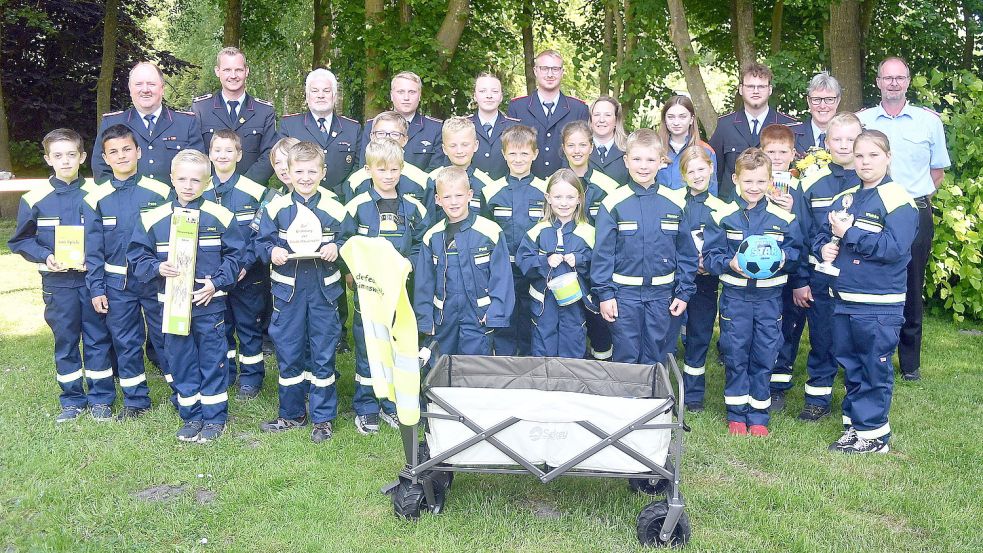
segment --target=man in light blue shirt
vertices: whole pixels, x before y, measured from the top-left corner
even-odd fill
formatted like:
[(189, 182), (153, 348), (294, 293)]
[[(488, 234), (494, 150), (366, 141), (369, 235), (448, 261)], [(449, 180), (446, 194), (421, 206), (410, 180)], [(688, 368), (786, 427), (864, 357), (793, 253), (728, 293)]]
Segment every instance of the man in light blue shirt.
[(918, 380), (920, 376), (920, 352), (921, 348), (924, 276), (934, 234), (931, 206), (931, 198), (943, 179), (944, 171), (950, 164), (942, 122), (933, 110), (907, 103), (906, 95), (910, 82), (910, 71), (904, 59), (891, 56), (881, 62), (878, 68), (877, 85), (881, 93), (881, 102), (876, 106), (863, 110), (857, 114), (866, 128), (880, 130), (888, 136), (892, 152), (891, 178), (903, 186), (915, 200), (919, 210), (919, 228), (912, 246), (912, 257), (908, 267), (907, 294), (899, 346), (900, 366), (904, 380)]

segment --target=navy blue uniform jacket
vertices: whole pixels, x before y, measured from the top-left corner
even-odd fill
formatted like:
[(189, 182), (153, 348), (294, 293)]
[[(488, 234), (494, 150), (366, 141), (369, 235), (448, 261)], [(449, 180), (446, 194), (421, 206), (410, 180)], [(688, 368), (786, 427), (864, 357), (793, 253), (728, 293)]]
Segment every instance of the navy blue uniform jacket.
[(215, 94), (207, 94), (194, 99), (191, 110), (198, 118), (201, 127), (204, 146), (209, 149), (212, 136), (217, 129), (231, 129), (240, 137), (242, 144), (242, 158), (237, 167), (237, 172), (260, 184), (265, 184), (274, 173), (269, 157), (273, 146), (278, 139), (275, 110), (271, 103), (246, 94), (240, 106), (235, 120), (230, 119), (225, 101), (220, 92)]
[(515, 98), (509, 103), (508, 116), (518, 119), (523, 124), (536, 129), (539, 154), (532, 166), (532, 173), (539, 178), (546, 179), (563, 166), (561, 133), (564, 126), (572, 121), (589, 119), (589, 110), (584, 102), (576, 98), (560, 94), (554, 107), (552, 116), (547, 120), (544, 107), (535, 93), (530, 95)]
[(202, 152), (206, 152), (198, 120), (192, 112), (176, 111), (164, 106), (159, 117), (155, 122), (153, 133), (147, 129), (145, 121), (135, 108), (104, 114), (95, 142), (91, 159), (93, 174), (97, 182), (112, 178), (112, 170), (102, 158), (103, 151), (102, 138), (104, 132), (108, 127), (118, 124), (124, 124), (132, 130), (142, 154), (138, 166), (138, 174), (170, 185), (171, 160), (180, 150), (191, 148)]

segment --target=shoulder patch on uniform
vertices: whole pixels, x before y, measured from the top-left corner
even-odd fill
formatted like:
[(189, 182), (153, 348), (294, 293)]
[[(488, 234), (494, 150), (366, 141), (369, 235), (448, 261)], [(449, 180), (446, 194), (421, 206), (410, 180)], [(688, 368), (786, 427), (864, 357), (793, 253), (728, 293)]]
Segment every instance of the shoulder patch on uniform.
[(290, 194), (278, 195), (268, 203), (265, 208), (271, 219), (275, 218), (278, 212), (292, 203), (292, 199)]
[(232, 220), (234, 215), (231, 211), (220, 204), (209, 200), (204, 200), (201, 207), (201, 211), (208, 213), (218, 219), (224, 227), (228, 227)]
[(486, 186), (491, 184), (495, 181), (487, 173), (479, 169), (474, 169), (473, 175), (479, 180)]
[(84, 197), (84, 201), (92, 208), (95, 209), (99, 201), (113, 192), (113, 188), (110, 182), (108, 180), (100, 184), (95, 184)]
[(707, 205), (712, 211), (716, 211), (726, 207), (728, 203), (713, 195), (709, 195), (706, 200), (705, 205)]
[(490, 239), (493, 243), (497, 244), (499, 236), (502, 232), (501, 227), (492, 221), (476, 215), (472, 228), (483, 235)]
[(338, 222), (343, 222), (347, 212), (342, 204), (337, 200), (337, 196), (328, 189), (319, 186), (317, 189), (321, 195), (317, 203), (317, 207), (328, 214)]
[(154, 179), (147, 177), (140, 177), (138, 180), (137, 185), (156, 193), (163, 198), (167, 198), (171, 192), (171, 188), (167, 185)]
[(595, 228), (591, 225), (587, 223), (577, 223), (577, 224), (573, 231), (573, 234), (578, 236), (584, 240), (590, 248), (594, 249), (595, 241)]
[(620, 203), (634, 194), (630, 187), (626, 185), (618, 188), (607, 196), (605, 198), (602, 202), (602, 206), (610, 212)]
[(507, 181), (505, 177), (499, 179), (486, 184), (480, 192), (488, 204), (492, 198), (507, 185)]
[(810, 172), (810, 173), (799, 180), (803, 190), (808, 190), (817, 182), (822, 178), (828, 175), (832, 174), (832, 170), (827, 166), (818, 170)]
[(29, 207), (33, 207), (38, 202), (54, 191), (54, 187), (47, 180), (45, 183), (38, 187), (31, 190), (23, 195), (22, 198)]
[(718, 119), (718, 120), (722, 120), (724, 118), (736, 114), (734, 113), (738, 113), (735, 111), (733, 111), (719, 116)]
[(259, 103), (270, 107), (274, 107), (273, 103), (267, 100), (259, 98), (253, 97), (254, 100)]
[(365, 203), (369, 202), (372, 198), (368, 192), (362, 192), (350, 200), (345, 206), (346, 210), (349, 215), (353, 217), (356, 215), (358, 207)]
[(855, 193), (860, 190), (860, 185), (856, 185), (847, 189), (843, 190), (834, 196), (833, 200), (835, 201), (843, 196), (847, 194), (851, 194)]
[(191, 111), (175, 110), (171, 110), (175, 113), (186, 115), (191, 117), (195, 117), (196, 115)]
[(336, 117), (357, 125), (360, 123), (356, 120), (352, 118), (341, 115), (335, 114)]
[(122, 114), (125, 110), (122, 110), (118, 111), (109, 112), (102, 114), (102, 117), (111, 116)]
[(354, 172), (348, 177), (347, 181), (351, 189), (354, 190), (366, 180), (371, 177), (367, 171), (364, 166)]
[(883, 202), (886, 212), (891, 213), (903, 205), (908, 204), (913, 208), (917, 209), (916, 205), (908, 192), (897, 182), (891, 181), (877, 187), (878, 194)]
[(724, 218), (738, 211), (740, 206), (734, 202), (725, 202), (722, 200), (718, 200), (722, 203), (718, 207), (711, 212), (711, 217), (718, 226)]
[(435, 233), (444, 231), (446, 227), (446, 220), (441, 220), (430, 228), (424, 235), (423, 240), (424, 243), (428, 243)]
[(427, 184), (427, 179), (430, 178), (429, 174), (412, 163), (405, 162), (401, 174), (405, 176), (425, 189)]
[(547, 228), (551, 227), (551, 224), (543, 221), (538, 222), (526, 233), (529, 238), (535, 242), (538, 238), (541, 231)]
[(583, 100), (574, 96), (566, 95), (566, 97), (570, 99), (580, 103), (586, 105), (586, 102)]
[(423, 115), (424, 119), (427, 119), (434, 122), (442, 124), (443, 122), (444, 121), (427, 115)]
[(519, 96), (515, 97), (510, 100), (512, 102), (523, 99), (528, 98), (528, 95), (522, 95), (524, 96)]
[(530, 184), (532, 186), (540, 191), (545, 195), (547, 191), (547, 182), (539, 177), (534, 177)]
[(193, 98), (193, 102), (198, 102), (204, 100), (210, 99), (215, 95), (211, 93), (207, 93)]
[(685, 208), (687, 189), (686, 187), (674, 190), (670, 189), (666, 186), (660, 185), (658, 191), (659, 194), (668, 199), (681, 209)]
[(447, 167), (439, 167), (432, 170), (428, 173), (427, 174), (428, 178), (432, 179), (436, 181), (441, 171)]
[(149, 230), (153, 225), (167, 217), (173, 212), (173, 206), (171, 202), (166, 203), (141, 214), (141, 223), (143, 226), (144, 230)]
[(421, 202), (411, 195), (405, 194), (403, 198), (408, 201), (414, 206), (416, 207), (422, 218), (426, 219), (428, 212), (426, 208)]
[(508, 121), (521, 122), (521, 120), (517, 118), (509, 117), (511, 116), (504, 115), (503, 118)]
[(791, 223), (795, 219), (795, 215), (776, 205), (770, 202), (768, 202), (766, 206), (766, 211), (782, 219), (787, 223)]
[(604, 173), (596, 169), (591, 174), (590, 183), (594, 184), (603, 190), (606, 194), (610, 194), (620, 186), (618, 182)]
[(236, 188), (238, 188), (252, 197), (257, 200), (261, 200), (267, 189), (266, 187), (244, 176), (240, 176), (240, 177), (236, 184)]
[(296, 113), (284, 114), (285, 115), (281, 116), (281, 119), (289, 117), (294, 117), (302, 114), (299, 112)]

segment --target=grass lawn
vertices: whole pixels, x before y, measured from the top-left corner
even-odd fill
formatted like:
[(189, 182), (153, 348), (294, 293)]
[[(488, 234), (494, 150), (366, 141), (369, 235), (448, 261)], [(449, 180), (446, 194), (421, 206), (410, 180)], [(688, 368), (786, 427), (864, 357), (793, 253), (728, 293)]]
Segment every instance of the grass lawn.
[[(149, 371), (154, 410), (138, 422), (98, 424), (88, 418), (55, 427), (58, 391), (51, 360), (52, 338), (43, 321), (38, 273), (4, 247), (13, 225), (0, 221), (0, 420), (0, 547), (8, 551), (575, 551), (637, 551), (635, 517), (649, 500), (629, 492), (623, 480), (561, 479), (545, 487), (530, 477), (458, 475), (441, 516), (424, 515), (417, 524), (395, 519), (389, 499), (377, 490), (394, 478), (402, 463), (399, 434), (387, 428), (374, 438), (357, 435), (351, 420), (352, 354), (340, 358), (342, 410), (333, 441), (315, 447), (306, 430), (272, 436), (259, 433), (258, 424), (276, 413), (275, 369), (256, 401), (231, 403), (229, 431), (219, 442), (205, 446), (180, 444), (173, 438), (180, 419), (166, 401), (166, 385), (160, 375)], [(683, 467), (683, 488), (693, 529), (690, 551), (983, 551), (983, 443), (976, 434), (983, 417), (982, 337), (941, 318), (926, 323), (923, 381), (898, 384), (894, 395), (892, 453), (883, 456), (855, 458), (827, 453), (826, 446), (840, 434), (839, 412), (815, 425), (793, 419), (802, 405), (803, 355), (796, 370), (797, 389), (790, 395), (788, 413), (774, 417), (769, 439), (727, 437), (722, 402), (722, 368), (714, 358), (708, 364), (708, 410), (690, 418)]]

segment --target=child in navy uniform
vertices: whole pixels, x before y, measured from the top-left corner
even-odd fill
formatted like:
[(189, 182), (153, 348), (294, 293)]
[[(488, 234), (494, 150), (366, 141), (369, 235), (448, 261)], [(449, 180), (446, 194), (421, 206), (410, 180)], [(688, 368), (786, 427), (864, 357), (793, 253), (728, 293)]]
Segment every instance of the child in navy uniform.
[(60, 423), (75, 419), (89, 407), (94, 420), (105, 421), (112, 417), (111, 407), (116, 397), (111, 360), (112, 341), (104, 316), (94, 309), (85, 280), (85, 264), (72, 267), (65, 266), (55, 260), (56, 230), (59, 226), (82, 226), (82, 203), (86, 194), (93, 189), (93, 183), (80, 178), (79, 170), (86, 157), (80, 135), (71, 129), (57, 129), (47, 134), (42, 141), (45, 152), (44, 159), (54, 172), (45, 185), (32, 190), (21, 197), (15, 231), (7, 243), (11, 251), (36, 264), (41, 275), (46, 321), (53, 332), (56, 379), (61, 389), (60, 402), (62, 410), (54, 421)]

